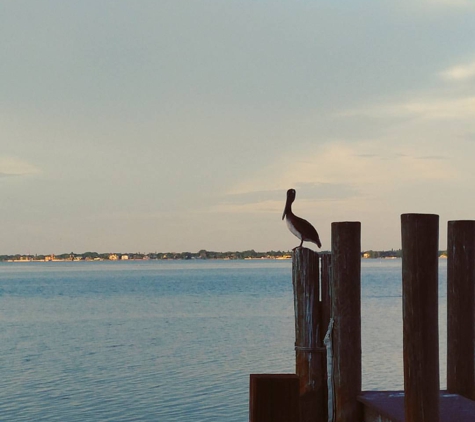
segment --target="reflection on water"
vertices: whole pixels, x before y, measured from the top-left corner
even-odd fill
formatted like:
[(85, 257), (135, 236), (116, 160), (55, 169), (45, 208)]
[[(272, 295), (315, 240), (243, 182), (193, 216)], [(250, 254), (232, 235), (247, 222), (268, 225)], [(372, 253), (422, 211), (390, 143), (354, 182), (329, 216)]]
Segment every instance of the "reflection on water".
[[(21, 421), (218, 421), (243, 422), (248, 420), (248, 386), (250, 373), (294, 372), (294, 327), (290, 261), (196, 261), (172, 262), (150, 261), (146, 262), (40, 263), (0, 264), (0, 360), (2, 379), (0, 394), (0, 412), (2, 420)], [(400, 261), (364, 260), (363, 265), (362, 299), (363, 335), (363, 388), (368, 389), (402, 389), (402, 333)], [(445, 363), (445, 291), (441, 290), (441, 363)], [(441, 386), (445, 385), (445, 364), (441, 369)], [(441, 268), (441, 279), (445, 280), (445, 261)]]

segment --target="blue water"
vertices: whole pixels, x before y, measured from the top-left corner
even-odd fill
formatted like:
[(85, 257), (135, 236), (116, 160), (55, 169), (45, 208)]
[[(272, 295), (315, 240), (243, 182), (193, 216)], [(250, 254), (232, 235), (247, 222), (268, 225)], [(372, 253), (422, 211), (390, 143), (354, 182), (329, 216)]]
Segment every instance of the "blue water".
[[(0, 389), (0, 420), (11, 421), (214, 421), (247, 422), (249, 373), (294, 372), (294, 324), (290, 261), (254, 261), (186, 261), (7, 263), (0, 264), (0, 361), (2, 385)], [(363, 260), (362, 285), (363, 389), (402, 389), (402, 367), (401, 260)], [(445, 262), (441, 260), (440, 319), (441, 333), (441, 387), (445, 382)]]

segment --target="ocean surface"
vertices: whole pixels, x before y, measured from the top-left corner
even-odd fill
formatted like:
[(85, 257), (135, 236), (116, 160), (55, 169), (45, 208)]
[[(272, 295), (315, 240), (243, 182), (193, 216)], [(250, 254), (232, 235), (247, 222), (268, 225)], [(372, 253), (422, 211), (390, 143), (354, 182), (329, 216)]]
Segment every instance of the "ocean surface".
[[(291, 277), (291, 261), (256, 260), (252, 261), (172, 261), (0, 263), (0, 421), (73, 421), (248, 422), (249, 373), (293, 373), (295, 366), (293, 300)], [(401, 260), (362, 260), (362, 309), (363, 389), (403, 389), (402, 337)], [(441, 389), (446, 383), (446, 260), (440, 260), (439, 279)]]

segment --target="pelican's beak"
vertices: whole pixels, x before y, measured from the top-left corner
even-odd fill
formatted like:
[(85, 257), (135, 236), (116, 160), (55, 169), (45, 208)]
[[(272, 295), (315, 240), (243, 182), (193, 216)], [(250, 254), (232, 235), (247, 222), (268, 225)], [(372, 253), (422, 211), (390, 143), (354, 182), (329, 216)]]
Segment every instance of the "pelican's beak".
[(288, 210), (289, 200), (287, 199), (283, 213), (282, 218), (283, 221), (286, 215)]
[(286, 201), (285, 206), (282, 217), (282, 219), (283, 221), (286, 215), (289, 210), (290, 203), (289, 199), (289, 195), (287, 193), (287, 197)]

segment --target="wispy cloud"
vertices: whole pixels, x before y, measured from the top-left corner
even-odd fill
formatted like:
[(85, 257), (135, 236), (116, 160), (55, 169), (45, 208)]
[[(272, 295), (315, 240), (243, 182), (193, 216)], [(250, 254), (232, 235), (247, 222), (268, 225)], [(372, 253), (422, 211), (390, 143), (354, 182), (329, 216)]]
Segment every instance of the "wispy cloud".
[(420, 1), (424, 4), (436, 6), (458, 7), (471, 8), (474, 6), (473, 2), (470, 0), (422, 0)]
[(385, 118), (389, 117), (402, 118), (411, 118), (415, 117), (427, 119), (458, 119), (471, 118), (475, 117), (475, 98), (474, 96), (448, 99), (438, 98), (415, 99), (405, 102), (390, 104), (385, 104), (374, 106), (360, 108), (343, 112), (338, 116), (343, 117), (363, 116), (377, 118)]
[(475, 141), (475, 132), (468, 132), (460, 136), (460, 138), (471, 142)]
[(236, 204), (244, 204), (260, 202), (276, 200), (280, 199), (282, 194), (282, 190), (278, 189), (273, 189), (269, 190), (258, 190), (246, 192), (232, 192), (226, 195), (225, 202)]
[(283, 210), (282, 200), (269, 200), (265, 201), (257, 202), (242, 203), (238, 204), (230, 202), (225, 202), (212, 206), (209, 210), (210, 212), (227, 213), (271, 213), (282, 212)]
[(446, 160), (449, 158), (445, 156), (433, 155), (426, 155), (424, 156), (416, 156), (413, 158), (420, 160)]
[(422, 7), (426, 8), (461, 9), (470, 9), (474, 8), (474, 3), (470, 0), (413, 0), (409, 2), (405, 1), (402, 3), (409, 3), (413, 8)]
[(228, 193), (219, 204), (211, 208), (210, 211), (215, 212), (234, 212), (238, 213), (249, 212), (255, 213), (264, 212), (282, 212), (282, 207), (285, 200), (286, 190), (291, 187), (297, 189), (300, 203), (309, 202), (324, 202), (344, 200), (353, 197), (358, 196), (358, 192), (352, 184), (336, 183), (317, 183), (301, 181), (289, 184), (281, 189), (264, 190), (254, 191), (250, 190), (246, 191), (242, 189), (237, 193)]
[(475, 78), (475, 61), (470, 63), (456, 66), (449, 68), (439, 74), (443, 79), (451, 81), (462, 81), (469, 80)]
[(19, 176), (31, 174), (35, 174), (40, 173), (40, 169), (34, 165), (23, 160), (14, 157), (4, 156), (0, 158), (0, 177), (5, 178), (3, 177)]
[(17, 175), (1, 172), (0, 173), (0, 178), (5, 178), (15, 176)]
[[(241, 198), (252, 198), (251, 192), (256, 192), (267, 186), (273, 186), (283, 192), (290, 187), (296, 188), (302, 201), (311, 198), (312, 202), (319, 201), (353, 201), (358, 198), (374, 196), (395, 186), (400, 186), (417, 181), (437, 182), (457, 179), (460, 174), (445, 150), (432, 145), (430, 141), (418, 143), (409, 138), (406, 142), (403, 137), (400, 141), (385, 139), (351, 143), (339, 142), (326, 145), (306, 152), (304, 160), (300, 161), (297, 157), (288, 157), (286, 166), (279, 165), (279, 172), (275, 172), (272, 168), (264, 169), (251, 180), (241, 182), (235, 189), (241, 193)], [(427, 154), (428, 148), (433, 148), (433, 154)]]

